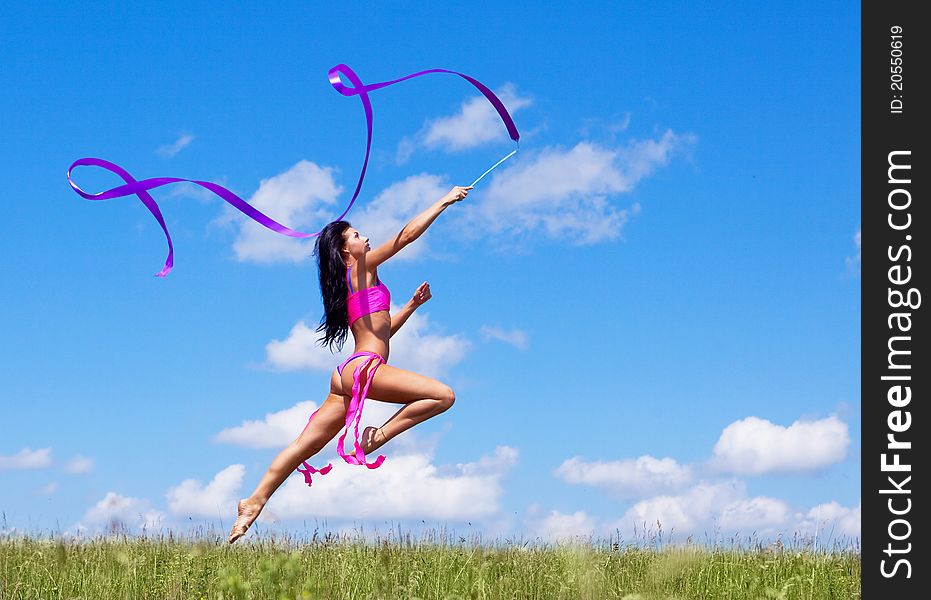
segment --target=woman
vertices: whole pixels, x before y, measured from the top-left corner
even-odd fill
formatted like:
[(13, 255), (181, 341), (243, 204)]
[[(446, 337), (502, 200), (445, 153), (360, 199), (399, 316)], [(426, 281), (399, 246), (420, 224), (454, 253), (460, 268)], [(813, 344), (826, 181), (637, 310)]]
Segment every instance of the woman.
[[(237, 517), (227, 541), (231, 544), (244, 535), (263, 509), (271, 495), (302, 462), (306, 465), (305, 479), (310, 485), (310, 473), (330, 471), (328, 466), (319, 471), (304, 462), (317, 453), (354, 419), (356, 439), (354, 456), (344, 454), (341, 436), (337, 449), (346, 462), (377, 468), (385, 457), (368, 464), (365, 457), (405, 430), (450, 408), (456, 399), (450, 387), (434, 379), (387, 365), (389, 339), (406, 321), (414, 310), (431, 298), (429, 284), (425, 282), (415, 292), (411, 300), (395, 315), (389, 315), (390, 292), (378, 278), (377, 268), (421, 235), (447, 207), (465, 198), (472, 188), (456, 186), (439, 201), (410, 221), (396, 237), (373, 250), (364, 236), (344, 221), (336, 221), (327, 225), (318, 237), (315, 246), (325, 313), (318, 331), (324, 331), (323, 344), (341, 349), (350, 329), (355, 340), (355, 353), (333, 371), (328, 396), (299, 436), (275, 458), (250, 497), (239, 500)], [(358, 440), (358, 423), (362, 402), (367, 398), (404, 405), (381, 428), (367, 427)]]

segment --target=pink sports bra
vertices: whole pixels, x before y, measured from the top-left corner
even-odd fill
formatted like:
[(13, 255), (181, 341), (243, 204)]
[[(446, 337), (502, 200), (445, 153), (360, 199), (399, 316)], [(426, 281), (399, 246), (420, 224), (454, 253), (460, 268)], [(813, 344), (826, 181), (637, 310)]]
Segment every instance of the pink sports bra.
[(390, 304), (390, 293), (387, 287), (376, 278), (377, 285), (376, 286), (353, 292), (350, 275), (351, 267), (347, 269), (347, 281), (349, 292), (347, 299), (347, 305), (350, 327), (358, 319), (366, 315), (383, 310), (389, 310)]

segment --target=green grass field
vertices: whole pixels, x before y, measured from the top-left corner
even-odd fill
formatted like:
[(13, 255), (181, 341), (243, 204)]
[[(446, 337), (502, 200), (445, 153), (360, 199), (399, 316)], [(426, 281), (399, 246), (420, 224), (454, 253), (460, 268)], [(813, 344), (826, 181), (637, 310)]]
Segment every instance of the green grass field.
[(521, 599), (525, 598), (646, 600), (663, 598), (692, 599), (848, 599), (860, 597), (860, 559), (856, 548), (819, 550), (803, 545), (795, 549), (780, 545), (750, 548), (686, 546), (621, 546), (617, 541), (558, 544), (483, 543), (479, 540), (420, 538), (397, 534), (371, 539), (332, 535), (300, 542), (253, 533), (230, 548), (221, 536), (195, 538), (110, 536), (84, 539), (9, 537), (0, 540), (0, 600), (40, 599), (268, 599)]

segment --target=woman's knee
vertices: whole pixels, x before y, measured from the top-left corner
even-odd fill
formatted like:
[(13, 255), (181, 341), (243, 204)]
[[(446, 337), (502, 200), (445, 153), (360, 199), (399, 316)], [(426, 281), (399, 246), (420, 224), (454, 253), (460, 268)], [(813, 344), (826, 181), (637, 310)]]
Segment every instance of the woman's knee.
[(441, 389), (436, 399), (442, 408), (442, 411), (445, 411), (452, 407), (455, 402), (455, 393), (452, 388), (444, 384)]

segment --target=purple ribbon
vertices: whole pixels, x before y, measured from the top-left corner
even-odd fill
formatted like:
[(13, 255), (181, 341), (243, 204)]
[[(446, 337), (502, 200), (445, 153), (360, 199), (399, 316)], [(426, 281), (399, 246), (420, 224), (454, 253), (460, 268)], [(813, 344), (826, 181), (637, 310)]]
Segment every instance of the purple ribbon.
[[(179, 182), (189, 182), (209, 190), (261, 225), (275, 232), (297, 238), (308, 238), (318, 236), (322, 231), (306, 233), (291, 229), (272, 219), (226, 188), (212, 182), (170, 177), (164, 177), (136, 180), (126, 170), (111, 162), (97, 158), (81, 158), (72, 163), (67, 172), (67, 179), (73, 190), (87, 200), (104, 200), (132, 195), (136, 195), (157, 220), (165, 233), (168, 244), (168, 255), (164, 266), (156, 276), (164, 277), (173, 269), (173, 247), (167, 227), (157, 204), (148, 191), (169, 184)], [(416, 77), (433, 73), (445, 73), (457, 75), (474, 85), (492, 104), (504, 123), (512, 140), (519, 142), (519, 134), (513, 121), (503, 104), (494, 93), (479, 81), (462, 73), (443, 69), (432, 69), (419, 72), (394, 80), (366, 85), (346, 64), (339, 64), (328, 70), (329, 81), (336, 91), (347, 97), (355, 95), (360, 98), (366, 116), (367, 130), (365, 157), (353, 195), (343, 213), (334, 221), (342, 219), (349, 211), (360, 193), (370, 155), (373, 126), (373, 112), (369, 96), (370, 92)], [(127, 183), (93, 195), (83, 191), (72, 181), (71, 172), (77, 166), (97, 166), (113, 172)], [(342, 84), (341, 74), (347, 78), (352, 87)]]

